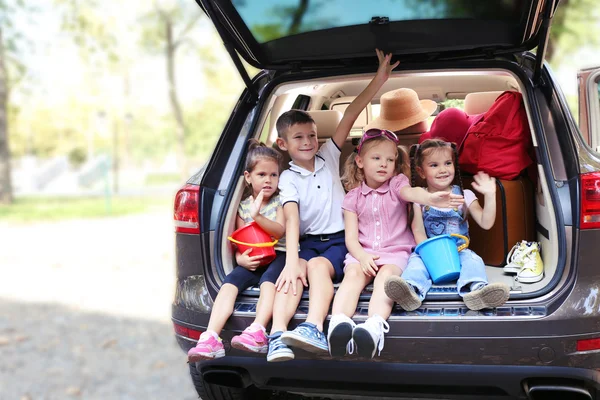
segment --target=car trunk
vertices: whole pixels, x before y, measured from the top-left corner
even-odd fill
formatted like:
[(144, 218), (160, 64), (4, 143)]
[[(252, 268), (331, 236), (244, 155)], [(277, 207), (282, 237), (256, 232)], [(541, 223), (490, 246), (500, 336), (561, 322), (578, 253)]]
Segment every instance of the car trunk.
[[(325, 4), (302, 0), (294, 4), (284, 0), (262, 3), (225, 0), (196, 0), (216, 28), (247, 86), (252, 99), (262, 107), (251, 123), (255, 128), (248, 137), (256, 137), (270, 144), (275, 138), (274, 122), (279, 114), (295, 106), (306, 104), (309, 111), (327, 109), (338, 99), (355, 96), (365, 87), (375, 70), (374, 48), (382, 49), (401, 61), (401, 65), (373, 100), (372, 109), (376, 109), (379, 95), (392, 89), (406, 87), (415, 89), (421, 99), (427, 98), (438, 102), (464, 99), (468, 93), (493, 91), (516, 90), (524, 95), (528, 115), (535, 145), (540, 137), (556, 145), (557, 131), (540, 123), (532, 82), (539, 84), (549, 27), (558, 2), (553, 0), (512, 0), (500, 2), (483, 2), (476, 0), (413, 1), (409, 0), (356, 3), (352, 8), (343, 0), (334, 0)], [(511, 301), (539, 297), (555, 288), (567, 264), (568, 253), (559, 255), (559, 248), (564, 249), (571, 243), (571, 230), (560, 223), (553, 205), (554, 190), (549, 188), (563, 159), (550, 159), (548, 154), (540, 152), (534, 182), (499, 182), (498, 193), (506, 197), (500, 206), (493, 235), (481, 232), (471, 223), (471, 234), (475, 250), (483, 253), (490, 282), (506, 282), (511, 288)], [(523, 239), (540, 241), (546, 276), (539, 282), (526, 285), (503, 273), (505, 256), (513, 245)], [(230, 206), (215, 237), (216, 262), (221, 278), (233, 268), (233, 250), (226, 238), (234, 230), (236, 209), (242, 195), (243, 181), (239, 155), (233, 154), (229, 162), (239, 166), (237, 181), (231, 186)], [(441, 300), (445, 305), (460, 307), (454, 285), (434, 286), (427, 297), (423, 307), (434, 310)], [(282, 84), (271, 84), (260, 95), (240, 59), (257, 68), (271, 71), (270, 79), (274, 78)], [(258, 294), (258, 288), (250, 288), (239, 299), (243, 309), (250, 312)], [(531, 76), (523, 76), (522, 69), (510, 67), (517, 57), (530, 70)], [(362, 296), (357, 313), (362, 314), (371, 292), (368, 286)], [(343, 160), (356, 144), (351, 136), (342, 150)], [(405, 145), (417, 142), (419, 134), (402, 136)], [(520, 53), (537, 47), (536, 54), (521, 58)], [(359, 137), (362, 125), (356, 124), (352, 133)], [(327, 137), (317, 123), (320, 138)], [(306, 303), (301, 303), (300, 314), (305, 311)], [(297, 102), (299, 94), (309, 99)]]
[[(532, 299), (544, 295), (554, 288), (564, 270), (566, 260), (558, 256), (559, 236), (570, 242), (570, 230), (563, 226), (559, 226), (544, 169), (545, 160), (538, 160), (538, 176), (531, 179), (523, 177), (510, 181), (498, 181), (497, 192), (498, 211), (494, 228), (489, 233), (482, 230), (470, 220), (471, 249), (484, 257), (489, 282), (505, 282), (511, 289), (511, 299), (507, 306), (509, 310), (514, 300)], [(378, 97), (383, 93), (398, 87), (412, 87), (421, 97), (442, 101), (455, 100), (459, 105), (466, 94), (476, 91), (483, 93), (516, 90), (528, 96), (528, 84), (510, 71), (496, 68), (458, 70), (454, 68), (437, 71), (420, 72), (415, 70), (404, 70), (393, 76), (377, 95), (356, 124), (342, 151), (341, 166), (345, 157), (352, 152), (361, 133), (360, 121), (365, 124), (373, 115), (368, 116), (368, 109), (377, 108)], [(368, 74), (326, 77), (310, 80), (284, 83), (275, 88), (266, 102), (261, 115), (257, 117), (256, 129), (251, 135), (271, 145), (277, 136), (274, 126), (275, 117), (290, 108), (300, 95), (310, 97), (308, 110), (320, 110), (341, 104), (339, 98), (349, 101), (367, 85), (372, 75)], [(535, 240), (541, 244), (545, 275), (541, 281), (534, 283), (521, 283), (514, 276), (503, 272), (506, 254), (519, 240)], [(448, 314), (466, 312), (456, 291), (456, 284), (434, 285), (418, 313), (425, 315)], [(242, 197), (243, 179), (239, 175), (238, 182), (230, 189), (234, 190), (224, 225), (223, 234), (214, 241), (220, 245), (223, 273), (229, 273), (234, 266), (233, 248), (226, 238), (234, 229), (237, 206)], [(254, 287), (245, 291), (238, 301), (238, 312), (253, 313), (259, 289)], [(356, 315), (366, 315), (368, 302), (372, 289), (370, 284), (363, 292)], [(534, 144), (541, 137), (555, 137), (558, 132), (535, 127)], [(400, 135), (402, 144), (409, 145), (416, 142), (420, 133)], [(320, 141), (324, 140), (331, 132), (322, 131), (317, 122)], [(531, 120), (535, 111), (526, 99), (526, 108)], [(298, 311), (300, 315), (307, 312), (307, 302), (302, 302)], [(469, 188), (469, 177), (465, 176), (462, 181), (465, 188)], [(406, 315), (402, 310), (396, 309), (393, 315)], [(309, 295), (306, 291), (303, 295), (306, 301)], [(480, 315), (487, 315), (488, 311), (481, 311)], [(531, 306), (527, 312), (536, 312)], [(554, 165), (563, 160), (553, 160)], [(496, 314), (502, 310), (492, 310)]]

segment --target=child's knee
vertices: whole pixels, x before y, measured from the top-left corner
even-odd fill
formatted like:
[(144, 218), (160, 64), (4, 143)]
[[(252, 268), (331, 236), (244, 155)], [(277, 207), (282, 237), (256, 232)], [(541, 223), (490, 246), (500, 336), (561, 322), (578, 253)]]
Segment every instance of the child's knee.
[(307, 271), (310, 273), (318, 273), (327, 272), (330, 268), (331, 263), (326, 259), (322, 257), (315, 257), (307, 262)]

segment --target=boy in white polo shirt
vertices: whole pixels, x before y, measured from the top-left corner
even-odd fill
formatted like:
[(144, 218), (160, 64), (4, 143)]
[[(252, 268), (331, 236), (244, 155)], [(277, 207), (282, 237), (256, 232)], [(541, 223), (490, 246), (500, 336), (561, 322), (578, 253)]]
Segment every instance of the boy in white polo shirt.
[[(283, 150), (288, 151), (291, 159), (290, 168), (282, 173), (279, 182), (280, 195), (286, 219), (286, 265), (276, 284), (277, 291), (273, 309), (273, 319), (267, 361), (282, 361), (294, 359), (294, 352), (287, 346), (298, 347), (314, 353), (328, 353), (327, 339), (323, 332), (323, 324), (327, 316), (334, 292), (333, 282), (340, 282), (343, 276), (343, 263), (346, 253), (342, 204), (345, 194), (339, 175), (340, 150), (344, 144), (354, 123), (362, 111), (385, 82), (399, 62), (390, 66), (391, 54), (385, 55), (378, 50), (379, 67), (376, 75), (366, 88), (347, 108), (332, 138), (328, 139), (319, 150), (316, 125), (308, 113), (298, 110), (291, 110), (281, 115), (276, 124), (278, 135), (277, 144)], [(299, 305), (303, 288), (309, 284), (309, 310), (306, 320), (292, 331), (287, 331), (287, 326)]]

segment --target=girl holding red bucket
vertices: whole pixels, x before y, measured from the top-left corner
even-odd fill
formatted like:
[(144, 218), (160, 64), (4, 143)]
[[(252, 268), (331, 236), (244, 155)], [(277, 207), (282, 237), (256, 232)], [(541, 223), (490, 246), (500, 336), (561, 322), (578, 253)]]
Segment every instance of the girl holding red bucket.
[(241, 245), (235, 253), (237, 265), (227, 277), (215, 300), (206, 332), (202, 333), (196, 346), (188, 351), (188, 362), (194, 362), (222, 357), (226, 354), (219, 334), (232, 313), (237, 295), (250, 286), (260, 284), (260, 294), (254, 322), (239, 335), (232, 338), (231, 344), (233, 348), (258, 353), (266, 353), (268, 349), (268, 339), (266, 335), (265, 327), (271, 319), (275, 290), (275, 283), (285, 264), (285, 243), (281, 240), (285, 232), (285, 221), (282, 207), (277, 191), (282, 162), (282, 156), (276, 151), (253, 139), (249, 143), (244, 175), (250, 194), (239, 204), (236, 224), (237, 232), (247, 229), (251, 231), (239, 236), (241, 240), (248, 240), (254, 230), (259, 230), (257, 237), (261, 234), (268, 238), (281, 239), (275, 245), (275, 259), (265, 266), (266, 253), (261, 249), (274, 243), (242, 243), (248, 245), (247, 250), (240, 252)]
[[(485, 201), (482, 209), (474, 193), (469, 190), (463, 190), (457, 160), (456, 145), (437, 139), (429, 139), (411, 148), (411, 183), (415, 187), (417, 174), (426, 181), (427, 192), (436, 193), (442, 192), (464, 194), (464, 204), (456, 208), (443, 208), (431, 207), (419, 204), (413, 204), (414, 217), (412, 223), (412, 230), (417, 244), (441, 235), (458, 234), (468, 238), (468, 229), (467, 212), (471, 213), (473, 219), (484, 229), (490, 229), (494, 223), (496, 212), (495, 192), (496, 188), (496, 181), (481, 171), (474, 178), (473, 189), (484, 195)], [(460, 266), (460, 273), (457, 283), (458, 292), (469, 309), (476, 310), (500, 306), (509, 299), (509, 287), (502, 283), (488, 284), (483, 260), (475, 253), (467, 248), (459, 252)], [(385, 293), (405, 310), (410, 311), (418, 309), (432, 284), (430, 274), (420, 256), (415, 251), (409, 259), (407, 267), (402, 276), (389, 277), (385, 283)], [(464, 240), (460, 239), (457, 245), (464, 245)]]
[[(390, 329), (386, 321), (391, 313), (394, 303), (384, 293), (384, 283), (387, 277), (402, 274), (415, 241), (407, 223), (407, 204), (416, 201), (427, 204), (452, 207), (463, 203), (462, 196), (448, 193), (428, 193), (422, 188), (411, 188), (408, 177), (408, 157), (406, 151), (398, 145), (399, 141), (395, 133), (388, 130), (376, 128), (367, 130), (363, 135), (354, 154), (347, 159), (342, 180), (348, 192), (343, 201), (345, 228), (345, 241), (349, 252), (344, 261), (344, 277), (334, 299), (328, 333), (329, 350), (332, 356), (337, 357), (356, 351), (359, 356), (370, 358), (383, 349), (384, 335)], [(375, 283), (368, 311), (368, 318), (364, 323), (356, 325), (351, 318), (355, 313), (361, 291), (371, 282)], [(421, 107), (415, 93), (416, 104), (414, 108), (418, 111)]]

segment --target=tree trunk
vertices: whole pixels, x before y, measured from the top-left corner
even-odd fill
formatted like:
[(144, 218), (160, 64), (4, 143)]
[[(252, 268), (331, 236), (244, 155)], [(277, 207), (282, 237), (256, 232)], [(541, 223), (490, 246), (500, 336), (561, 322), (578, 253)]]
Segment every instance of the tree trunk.
[(185, 153), (185, 138), (186, 128), (183, 115), (177, 93), (175, 70), (175, 56), (177, 44), (175, 42), (173, 36), (173, 27), (171, 19), (167, 17), (164, 18), (167, 42), (166, 45), (167, 71), (168, 76), (169, 96), (172, 109), (176, 122), (177, 156), (183, 179), (187, 178), (187, 165)]
[(10, 156), (8, 140), (7, 110), (8, 104), (8, 78), (4, 60), (5, 52), (1, 27), (0, 30), (0, 203), (4, 204), (8, 204), (12, 203), (13, 199), (10, 168)]
[(288, 34), (298, 34), (302, 23), (302, 20), (308, 10), (308, 6), (309, 0), (301, 0), (297, 8), (293, 13), (292, 17), (292, 21), (288, 30)]

